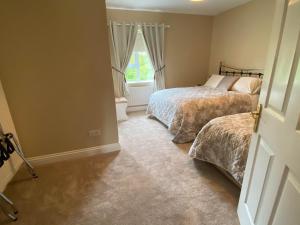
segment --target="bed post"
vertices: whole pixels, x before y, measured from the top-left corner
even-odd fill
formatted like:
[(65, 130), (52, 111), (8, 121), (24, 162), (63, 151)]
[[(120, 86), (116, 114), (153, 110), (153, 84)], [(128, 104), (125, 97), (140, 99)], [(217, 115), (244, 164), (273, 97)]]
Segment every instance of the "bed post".
[(223, 74), (222, 73), (222, 68), (223, 64), (222, 66), (222, 61), (220, 61), (219, 70), (219, 75)]

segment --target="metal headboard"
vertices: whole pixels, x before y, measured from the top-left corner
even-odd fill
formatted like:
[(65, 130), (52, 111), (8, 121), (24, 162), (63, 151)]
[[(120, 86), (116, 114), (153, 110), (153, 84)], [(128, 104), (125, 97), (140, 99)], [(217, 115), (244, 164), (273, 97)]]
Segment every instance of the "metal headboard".
[(220, 75), (231, 76), (237, 76), (252, 77), (256, 77), (263, 78), (263, 76), (262, 69), (243, 69), (237, 68), (230, 66), (225, 65), (223, 62), (220, 62), (219, 73)]

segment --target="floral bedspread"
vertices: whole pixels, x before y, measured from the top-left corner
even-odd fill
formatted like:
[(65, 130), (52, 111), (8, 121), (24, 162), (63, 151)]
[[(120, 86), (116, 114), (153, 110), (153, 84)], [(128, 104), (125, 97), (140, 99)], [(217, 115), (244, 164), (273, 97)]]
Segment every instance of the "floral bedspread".
[(150, 98), (147, 113), (149, 116), (157, 119), (167, 126), (171, 133), (175, 136), (172, 142), (179, 143), (184, 143), (193, 141), (203, 126), (213, 119), (222, 116), (235, 114), (237, 113), (250, 112), (252, 108), (252, 101), (250, 95), (231, 91), (225, 91), (203, 86), (198, 87), (176, 88), (163, 90), (153, 93)]
[(205, 125), (198, 135), (189, 152), (189, 155), (194, 158), (211, 163), (221, 168), (226, 171), (240, 184), (242, 184), (248, 153), (254, 122), (254, 120), (249, 113), (243, 113), (216, 118)]

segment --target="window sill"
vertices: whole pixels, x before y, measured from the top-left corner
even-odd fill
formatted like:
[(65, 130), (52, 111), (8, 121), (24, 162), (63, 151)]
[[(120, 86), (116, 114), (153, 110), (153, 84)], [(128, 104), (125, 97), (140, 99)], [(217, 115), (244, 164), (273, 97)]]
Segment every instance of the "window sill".
[(129, 87), (136, 87), (149, 86), (153, 86), (154, 81), (140, 81), (136, 82), (129, 82), (127, 83)]

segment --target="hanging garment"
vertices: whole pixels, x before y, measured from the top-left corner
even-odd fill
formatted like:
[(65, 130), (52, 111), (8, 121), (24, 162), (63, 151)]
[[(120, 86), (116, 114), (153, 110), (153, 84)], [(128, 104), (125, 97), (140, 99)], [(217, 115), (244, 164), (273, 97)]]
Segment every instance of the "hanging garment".
[(3, 141), (1, 139), (0, 148), (0, 157), (2, 161), (7, 161), (10, 157), (10, 156), (6, 149), (3, 145)]
[(11, 136), (11, 134), (4, 134), (0, 140), (0, 167), (2, 167), (4, 163), (4, 161), (6, 161), (10, 158), (10, 154), (12, 154), (15, 150), (15, 148), (13, 144), (10, 140)]
[(10, 134), (6, 134), (4, 140), (4, 141), (6, 145), (6, 149), (9, 154), (11, 154), (15, 151), (15, 147), (14, 146), (10, 140), (11, 137), (12, 139), (12, 135)]

